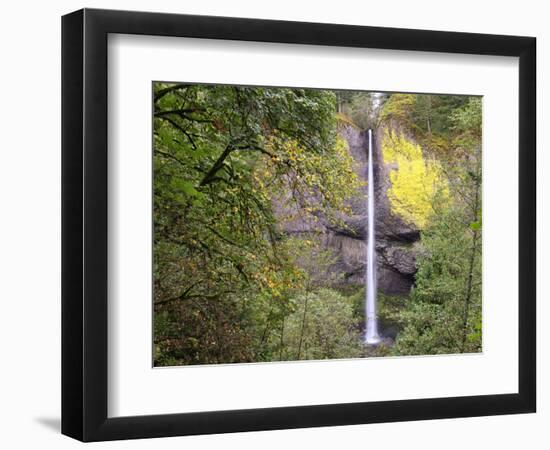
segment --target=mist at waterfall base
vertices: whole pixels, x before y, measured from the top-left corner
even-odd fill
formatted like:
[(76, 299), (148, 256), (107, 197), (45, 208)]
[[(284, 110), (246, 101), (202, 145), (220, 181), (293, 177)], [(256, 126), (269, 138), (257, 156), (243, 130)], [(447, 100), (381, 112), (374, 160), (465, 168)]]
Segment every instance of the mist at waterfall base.
[(368, 171), (367, 184), (368, 188), (367, 197), (367, 210), (368, 218), (366, 267), (365, 286), (366, 290), (365, 307), (365, 337), (364, 341), (366, 345), (376, 345), (380, 343), (381, 339), (378, 332), (378, 325), (376, 309), (376, 264), (375, 241), (375, 209), (374, 186), (373, 153), (373, 147), (372, 130), (368, 129)]

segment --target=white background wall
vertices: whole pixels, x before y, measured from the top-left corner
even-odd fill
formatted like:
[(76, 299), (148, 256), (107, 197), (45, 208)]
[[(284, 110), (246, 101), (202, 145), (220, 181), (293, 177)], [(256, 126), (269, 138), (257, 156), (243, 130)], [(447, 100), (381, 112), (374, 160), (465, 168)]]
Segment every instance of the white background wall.
[(544, 381), (550, 376), (550, 329), (544, 327), (550, 308), (544, 301), (550, 289), (548, 258), (539, 256), (550, 250), (550, 239), (542, 233), (549, 223), (548, 208), (543, 208), (543, 198), (549, 198), (550, 182), (543, 180), (543, 169), (550, 170), (550, 156), (542, 152), (543, 145), (550, 140), (550, 131), (546, 128), (543, 107), (550, 105), (550, 43), (549, 12), (542, 0), (502, 1), (457, 0), (452, 2), (411, 0), (373, 1), (311, 1), (281, 0), (269, 2), (237, 0), (150, 1), (131, 0), (73, 2), (67, 1), (45, 2), (19, 0), (3, 2), (0, 18), (1, 47), (0, 86), (0, 197), (1, 201), (0, 240), (0, 444), (3, 448), (73, 448), (83, 445), (59, 434), (60, 392), (60, 15), (82, 7), (148, 10), (170, 12), (357, 24), (536, 36), (538, 41), (539, 259), (539, 348), (539, 412), (535, 415), (510, 416), (417, 422), (148, 440), (96, 444), (93, 448), (218, 448), (231, 449), (274, 448), (377, 448), (440, 449), (517, 448), (542, 449), (550, 446), (550, 390)]

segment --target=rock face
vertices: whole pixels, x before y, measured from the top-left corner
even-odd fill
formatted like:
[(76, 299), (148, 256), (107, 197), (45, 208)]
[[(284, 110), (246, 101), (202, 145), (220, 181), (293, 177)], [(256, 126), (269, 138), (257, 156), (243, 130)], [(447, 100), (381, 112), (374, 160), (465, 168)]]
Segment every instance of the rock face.
[[(381, 144), (382, 129), (373, 135), (374, 154), (376, 235), (376, 246), (378, 290), (388, 295), (405, 295), (409, 293), (414, 281), (416, 247), (415, 242), (419, 240), (419, 231), (392, 214), (386, 191), (390, 186), (389, 172), (394, 168), (383, 163)], [(367, 208), (366, 195), (368, 140), (368, 133), (347, 125), (341, 127), (340, 133), (347, 141), (350, 153), (354, 159), (357, 174), (361, 180), (365, 182), (364, 191), (354, 198), (348, 200), (352, 213), (342, 217), (345, 227), (338, 228), (332, 225), (319, 223), (311, 224), (299, 220), (285, 225), (286, 233), (312, 233), (319, 234), (325, 247), (332, 250), (337, 260), (331, 270), (344, 274), (344, 282), (351, 284), (364, 284), (366, 265)]]
[(379, 274), (378, 280), (380, 289), (387, 294), (408, 294), (413, 284), (416, 271), (416, 257), (418, 253), (416, 243), (420, 238), (420, 230), (407, 223), (392, 213), (386, 192), (391, 186), (390, 173), (395, 167), (384, 164), (381, 145), (383, 129), (377, 129), (375, 142), (376, 154), (376, 201), (378, 212), (376, 225), (379, 232), (377, 244), (377, 250)]
[[(419, 240), (419, 231), (393, 214), (387, 196), (387, 191), (391, 186), (389, 174), (394, 167), (384, 164), (382, 156), (381, 141), (382, 130), (378, 130), (373, 137), (375, 192), (375, 219), (377, 270), (378, 289), (388, 295), (400, 295), (409, 293), (413, 283), (416, 270), (415, 258), (416, 260), (415, 242)], [(333, 236), (327, 240), (338, 256), (340, 267), (336, 268), (345, 272), (349, 283), (364, 283), (367, 223), (366, 204), (366, 187), (364, 195), (352, 201), (353, 216), (345, 219), (346, 224), (354, 231), (354, 237), (342, 230), (331, 230)], [(357, 173), (361, 180), (367, 181), (368, 135), (366, 131), (360, 131), (350, 126), (346, 126), (341, 131), (342, 136), (347, 140), (351, 154), (355, 160)]]

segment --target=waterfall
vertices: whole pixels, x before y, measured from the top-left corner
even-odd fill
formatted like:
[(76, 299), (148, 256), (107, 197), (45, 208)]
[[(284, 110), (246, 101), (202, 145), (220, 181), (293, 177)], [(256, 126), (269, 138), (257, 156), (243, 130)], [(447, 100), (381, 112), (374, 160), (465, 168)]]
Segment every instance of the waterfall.
[(375, 273), (376, 265), (375, 242), (375, 209), (373, 163), (373, 149), (372, 130), (368, 129), (368, 172), (367, 213), (368, 217), (367, 250), (367, 267), (365, 280), (366, 288), (366, 302), (365, 306), (366, 318), (365, 345), (375, 345), (380, 343), (381, 339), (378, 333), (378, 328), (376, 308), (376, 278)]

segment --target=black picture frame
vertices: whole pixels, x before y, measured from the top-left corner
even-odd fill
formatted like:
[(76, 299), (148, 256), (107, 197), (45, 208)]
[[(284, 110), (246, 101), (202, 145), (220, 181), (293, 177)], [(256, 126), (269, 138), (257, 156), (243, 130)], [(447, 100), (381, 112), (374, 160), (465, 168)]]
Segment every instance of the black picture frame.
[[(232, 18), (84, 9), (62, 17), (62, 433), (83, 441), (92, 441), (342, 425), (536, 412), (536, 59), (536, 38), (479, 34)], [(491, 395), (287, 407), (109, 418), (107, 414), (108, 387), (107, 372), (107, 234), (107, 38), (110, 33), (353, 47), (519, 57), (519, 293), (519, 386), (518, 393)]]

